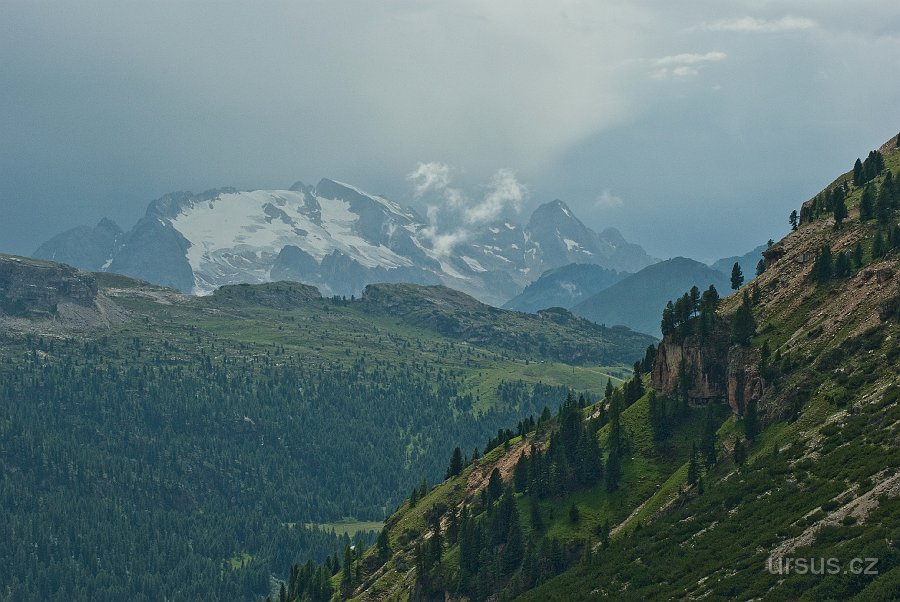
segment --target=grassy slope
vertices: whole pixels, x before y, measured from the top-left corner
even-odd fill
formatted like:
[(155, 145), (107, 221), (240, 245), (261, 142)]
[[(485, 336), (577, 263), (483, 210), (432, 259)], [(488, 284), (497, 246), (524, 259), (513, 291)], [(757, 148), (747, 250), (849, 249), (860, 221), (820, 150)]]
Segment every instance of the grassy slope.
[[(801, 399), (797, 418), (772, 422), (749, 449), (748, 463), (740, 470), (730, 457), (732, 442), (743, 431), (724, 407), (717, 440), (722, 460), (704, 475), (706, 490), (702, 496), (685, 487), (689, 444), (699, 438), (700, 420), (696, 413), (678, 430), (665, 451), (655, 449), (646, 430), (647, 401), (644, 397), (622, 413), (631, 448), (623, 463), (622, 488), (610, 495), (600, 486), (541, 504), (549, 535), (560, 539), (597, 541), (595, 527), (607, 520), (616, 527), (610, 547), (521, 597), (526, 600), (665, 599), (686, 595), (716, 599), (764, 597), (774, 599), (842, 599), (857, 594), (862, 601), (887, 599), (900, 588), (900, 556), (895, 545), (900, 533), (900, 507), (895, 476), (900, 468), (897, 353), (898, 323), (881, 324), (876, 306), (899, 291), (897, 253), (869, 267), (891, 266), (895, 279), (882, 287), (861, 272), (846, 280), (816, 287), (807, 281), (811, 264), (794, 261), (798, 254), (815, 252), (826, 241), (837, 252), (862, 240), (869, 263), (873, 223), (858, 223), (858, 189), (848, 199), (852, 217), (837, 234), (826, 217), (805, 226), (782, 241), (787, 256), (758, 280), (763, 300), (756, 310), (759, 327), (754, 346), (767, 341), (772, 351), (780, 351), (793, 364), (768, 391), (762, 409), (774, 416)], [(410, 535), (426, 528), (421, 513), (434, 504), (459, 504), (473, 468), (463, 474), (438, 486), (414, 510), (403, 506), (389, 523), (394, 557), (355, 594), (360, 600), (405, 599), (414, 580)], [(778, 576), (765, 572), (765, 562), (773, 548), (809, 530), (810, 542), (788, 553), (796, 557), (836, 557), (846, 570), (855, 557), (879, 557), (878, 575)], [(514, 446), (511, 452), (496, 450), (473, 469), (487, 475), (492, 464), (507, 462), (520, 451)], [(874, 492), (865, 506), (844, 519), (842, 508), (868, 492)], [(887, 155), (886, 166), (900, 174), (900, 151)], [(574, 501), (582, 516), (574, 526), (568, 519), (568, 509)], [(527, 533), (528, 499), (520, 496), (519, 509)], [(739, 294), (723, 301), (724, 314), (737, 309)], [(822, 356), (838, 353), (838, 365), (822, 364)], [(459, 552), (453, 547), (446, 554), (452, 560)]]

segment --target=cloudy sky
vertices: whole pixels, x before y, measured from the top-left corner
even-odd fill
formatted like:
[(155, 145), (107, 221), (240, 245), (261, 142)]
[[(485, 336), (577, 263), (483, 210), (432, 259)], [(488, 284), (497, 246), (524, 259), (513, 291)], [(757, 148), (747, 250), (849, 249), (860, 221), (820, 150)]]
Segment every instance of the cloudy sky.
[(537, 204), (560, 197), (595, 230), (612, 225), (659, 257), (686, 255), (705, 260), (742, 252), (787, 230), (786, 214), (864, 154), (900, 131), (900, 4), (893, 0), (767, 0), (682, 2), (529, 0), (213, 2), (42, 2), (6, 0), (0, 10), (0, 251), (28, 254), (56, 232), (108, 216), (130, 228), (152, 199), (172, 190), (200, 191), (211, 187), (276, 188), (331, 176), (407, 203), (435, 202), (422, 174), (471, 199), (489, 198), (499, 181), (514, 188), (522, 221)]

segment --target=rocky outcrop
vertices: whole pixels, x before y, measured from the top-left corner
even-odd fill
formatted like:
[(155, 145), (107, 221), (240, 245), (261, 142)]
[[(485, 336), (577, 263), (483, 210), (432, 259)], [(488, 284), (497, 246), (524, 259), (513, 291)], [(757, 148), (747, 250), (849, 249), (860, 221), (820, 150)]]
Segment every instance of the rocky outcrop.
[(654, 366), (651, 376), (651, 384), (656, 391), (664, 395), (677, 396), (679, 386), (679, 374), (682, 362), (689, 382), (688, 395), (689, 403), (696, 405), (711, 403), (727, 403), (736, 416), (742, 415), (751, 399), (761, 401), (766, 387), (759, 371), (759, 356), (757, 350), (731, 345), (726, 331), (720, 329), (710, 336), (702, 338), (693, 335), (682, 338), (667, 335), (658, 347)]
[(0, 314), (27, 317), (43, 317), (55, 315), (60, 304), (66, 302), (84, 306), (92, 306), (97, 296), (98, 289), (95, 277), (69, 266), (8, 255), (0, 255)]

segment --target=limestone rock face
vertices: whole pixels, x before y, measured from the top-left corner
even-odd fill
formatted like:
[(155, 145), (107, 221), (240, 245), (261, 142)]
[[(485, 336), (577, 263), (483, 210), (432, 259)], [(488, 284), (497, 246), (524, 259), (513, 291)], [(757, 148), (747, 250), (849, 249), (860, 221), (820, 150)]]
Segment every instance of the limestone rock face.
[(728, 333), (723, 330), (718, 331), (701, 341), (699, 337), (692, 335), (682, 339), (668, 335), (659, 345), (651, 378), (652, 387), (660, 394), (674, 396), (678, 395), (679, 368), (683, 364), (691, 385), (688, 391), (689, 402), (695, 406), (716, 402), (729, 404), (735, 416), (742, 416), (751, 398), (761, 403), (765, 389), (765, 384), (759, 372), (759, 356), (756, 350), (729, 345)]

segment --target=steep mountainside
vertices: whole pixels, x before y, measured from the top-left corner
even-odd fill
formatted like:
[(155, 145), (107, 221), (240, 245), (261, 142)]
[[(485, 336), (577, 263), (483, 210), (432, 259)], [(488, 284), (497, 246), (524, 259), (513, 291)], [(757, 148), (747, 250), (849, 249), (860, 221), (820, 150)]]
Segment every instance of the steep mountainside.
[(297, 183), (288, 190), (239, 191), (232, 189), (211, 190), (198, 195), (187, 192), (171, 193), (151, 203), (144, 218), (125, 234), (106, 219), (95, 228), (79, 227), (46, 241), (35, 253), (37, 257), (68, 263), (87, 270), (116, 272), (189, 292), (206, 295), (220, 285), (289, 280), (315, 285), (326, 295), (358, 295), (367, 284), (385, 282), (444, 284), (499, 306), (544, 271), (577, 261), (601, 265), (613, 269), (637, 270), (655, 261), (638, 246), (625, 241), (614, 228), (597, 234), (582, 224), (560, 200), (537, 207), (526, 228), (504, 221), (483, 226), (448, 252), (434, 248), (431, 226), (414, 211), (381, 196), (369, 194), (349, 184), (323, 179), (315, 187)]
[(883, 151), (883, 169), (874, 169), (866, 183), (845, 175), (805, 206), (801, 227), (766, 251), (765, 273), (738, 293), (721, 301), (711, 292), (696, 300), (681, 296), (661, 344), (638, 365), (642, 373), (594, 403), (569, 397), (555, 416), (547, 412), (491, 439), (483, 457), (450, 456), (447, 481), (415, 492), (388, 521), (377, 543), (365, 552), (347, 549), (342, 567), (295, 567), (282, 599), (429, 600), (622, 600), (725, 599), (886, 601), (895, 599), (900, 588), (900, 385), (900, 189), (891, 174), (900, 172), (898, 140)]
[(504, 308), (528, 312), (535, 312), (541, 309), (553, 307), (571, 308), (579, 302), (627, 277), (629, 273), (606, 269), (598, 265), (574, 263), (544, 272), (537, 280), (531, 283), (518, 295), (504, 304)]
[(729, 290), (730, 282), (728, 277), (699, 262), (683, 257), (678, 257), (651, 265), (636, 273), (578, 303), (572, 308), (573, 312), (597, 323), (609, 325), (624, 325), (632, 329), (658, 337), (660, 333), (660, 313), (668, 301), (694, 286), (703, 290), (713, 284), (722, 295)]
[(535, 316), (495, 309), (450, 288), (378, 284), (354, 302), (322, 297), (314, 287), (290, 282), (226, 286), (201, 298), (111, 273), (89, 274), (61, 264), (0, 255), (0, 506), (5, 510), (0, 525), (0, 601), (43, 599), (48, 591), (70, 600), (185, 599), (249, 600), (262, 598), (293, 561), (322, 560), (351, 540), (309, 525), (381, 520), (416, 484), (439, 479), (454, 441), (473, 449), (506, 424), (559, 403), (569, 386), (585, 392), (626, 376), (631, 362), (652, 340), (642, 334), (590, 325), (570, 314)]

